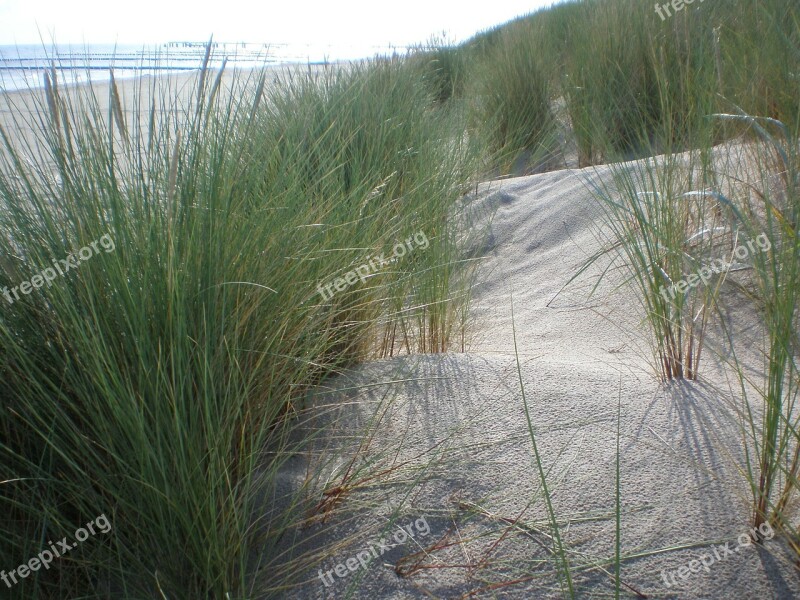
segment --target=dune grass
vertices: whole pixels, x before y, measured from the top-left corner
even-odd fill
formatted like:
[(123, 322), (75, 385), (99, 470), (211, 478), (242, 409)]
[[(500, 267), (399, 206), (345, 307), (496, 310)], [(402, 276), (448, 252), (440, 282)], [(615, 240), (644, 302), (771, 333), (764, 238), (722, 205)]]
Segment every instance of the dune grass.
[[(774, 250), (757, 255), (754, 272), (768, 339), (763, 418), (746, 412), (749, 478), (754, 500), (754, 525), (767, 521), (787, 532), (800, 550), (792, 509), (800, 466), (796, 413), (797, 155), (800, 114), (800, 18), (793, 0), (738, 0), (697, 4), (662, 22), (647, 3), (621, 0), (567, 3), (483, 34), (461, 46), (434, 45), (403, 57), (285, 72), (272, 82), (265, 71), (231, 79), (204, 66), (193, 87), (182, 91), (169, 81), (140, 82), (129, 113), (112, 76), (106, 97), (94, 87), (65, 90), (52, 71), (32, 113), (33, 139), (0, 129), (0, 288), (9, 290), (105, 235), (115, 246), (13, 303), (0, 296), (0, 504), (8, 524), (0, 548), (11, 569), (104, 512), (112, 524), (111, 534), (90, 538), (64, 558), (7, 591), (11, 598), (126, 597), (248, 598), (274, 593), (298, 575), (290, 557), (274, 553), (277, 540), (308, 515), (298, 504), (264, 514), (262, 502), (279, 494), (279, 470), (297, 448), (289, 433), (309, 389), (336, 371), (366, 358), (464, 349), (473, 263), (461, 259), (460, 249), (469, 226), (456, 204), (481, 168), (484, 174), (529, 172), (559, 164), (558, 120), (565, 114), (580, 166), (663, 153), (661, 161), (614, 166), (614, 187), (595, 190), (608, 209), (612, 251), (623, 261), (644, 305), (658, 375), (665, 380), (697, 377), (708, 321), (718, 300), (722, 276), (672, 295), (661, 292), (700, 271), (724, 243), (766, 233)], [(762, 182), (746, 204), (724, 195), (709, 165), (712, 145), (755, 129), (764, 144)], [(427, 242), (326, 298), (318, 290), (421, 233)], [(547, 509), (565, 595), (574, 595), (570, 563), (551, 504)], [(617, 463), (616, 594), (620, 588), (619, 468)], [(529, 432), (542, 485), (546, 485), (527, 402)], [(24, 124), (25, 107), (17, 106), (10, 118)], [(782, 187), (767, 186), (778, 172)]]
[[(800, 212), (800, 167), (797, 135), (782, 122), (769, 118), (752, 117), (740, 114), (719, 114), (715, 118), (743, 123), (754, 131), (758, 141), (754, 143), (747, 164), (731, 165), (741, 173), (734, 175), (729, 172), (717, 175), (720, 186), (728, 184), (726, 190), (735, 190), (735, 184), (744, 185), (744, 190), (737, 193), (729, 191), (725, 201), (732, 207), (741, 236), (765, 239), (762, 250), (752, 255), (752, 298), (763, 323), (764, 335), (763, 359), (765, 370), (761, 380), (748, 373), (735, 352), (732, 353), (733, 363), (740, 380), (745, 401), (741, 412), (746, 448), (746, 472), (753, 496), (753, 524), (756, 528), (767, 521), (771, 527), (786, 533), (795, 550), (800, 554), (800, 541), (796, 525), (796, 502), (800, 464), (800, 418), (797, 413), (798, 385), (798, 294), (800, 290), (800, 242), (796, 228)], [(736, 339), (730, 343), (736, 349)]]
[[(111, 519), (112, 534), (91, 539), (10, 590), (11, 597), (141, 597), (244, 598), (280, 584), (253, 569), (269, 562), (274, 543), (293, 522), (291, 513), (265, 516), (258, 499), (275, 495), (278, 470), (289, 455), (286, 427), (307, 390), (326, 375), (365, 357), (404, 351), (444, 352), (460, 335), (463, 296), (449, 288), (460, 275), (455, 253), (459, 222), (446, 219), (447, 211), (472, 179), (468, 147), (452, 142), (455, 123), (434, 108), (434, 100), (414, 72), (399, 61), (381, 60), (344, 69), (298, 72), (269, 84), (264, 73), (226, 83), (205, 68), (188, 94), (162, 83), (139, 84), (131, 116), (123, 113), (113, 81), (107, 102), (92, 88), (60, 89), (54, 74), (34, 110), (35, 147), (3, 130), (0, 160), (1, 287), (16, 287), (49, 265), (106, 234), (116, 246), (10, 305), (2, 299), (0, 342), (2, 461), (0, 502), (8, 523), (0, 554), (19, 565), (103, 512)], [(430, 242), (325, 300), (318, 288), (421, 231)], [(289, 578), (291, 569), (281, 569), (274, 576)], [(255, 549), (268, 554), (254, 561)], [(388, 329), (392, 342), (380, 342)]]
[(504, 33), (501, 38), (473, 68), (476, 72), (469, 83), (469, 109), (471, 128), (484, 143), (489, 168), (496, 167), (500, 173), (518, 173), (527, 169), (535, 169), (553, 155), (556, 145), (556, 130), (553, 109), (553, 88), (548, 70), (542, 64), (543, 54), (534, 36), (512, 37)]
[(708, 319), (714, 307), (722, 277), (716, 277), (709, 266), (715, 251), (728, 231), (714, 194), (703, 192), (695, 173), (681, 155), (670, 153), (652, 161), (612, 165), (613, 183), (594, 183), (594, 193), (606, 209), (608, 232), (605, 247), (594, 256), (579, 273), (600, 258), (610, 254), (610, 263), (605, 270), (615, 269), (618, 263), (627, 271), (627, 281), (635, 287), (642, 304), (647, 324), (652, 334), (653, 364), (662, 381), (697, 378)]
[[(696, 132), (707, 127), (704, 121), (712, 112), (727, 112), (726, 98), (751, 114), (765, 115), (791, 124), (797, 121), (800, 86), (797, 71), (800, 16), (793, 0), (739, 0), (697, 3), (662, 21), (651, 4), (630, 0), (592, 0), (555, 5), (482, 34), (459, 47), (468, 59), (466, 90), (488, 87), (507, 104), (507, 117), (495, 120), (483, 119), (475, 130), (483, 140), (502, 140), (507, 150), (530, 151), (540, 148), (553, 105), (542, 102), (543, 94), (564, 104), (580, 167), (693, 147), (697, 143)], [(737, 134), (742, 128), (717, 125), (714, 135), (717, 142)], [(473, 93), (469, 100), (479, 107), (486, 104), (486, 99)], [(526, 73), (525, 82), (510, 73)], [(494, 107), (497, 115), (504, 114), (502, 108)]]

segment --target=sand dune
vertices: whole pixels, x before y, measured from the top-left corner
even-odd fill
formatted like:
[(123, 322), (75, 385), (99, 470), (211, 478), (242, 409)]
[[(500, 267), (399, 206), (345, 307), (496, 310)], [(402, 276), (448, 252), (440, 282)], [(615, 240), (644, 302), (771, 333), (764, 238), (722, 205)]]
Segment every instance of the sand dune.
[[(538, 475), (534, 463), (514, 356), (511, 299), (525, 391), (579, 598), (614, 597), (613, 566), (615, 547), (615, 490), (617, 405), (620, 411), (622, 597), (677, 598), (791, 598), (800, 596), (800, 582), (781, 541), (769, 540), (761, 547), (745, 544), (750, 520), (748, 486), (736, 465), (741, 464), (741, 432), (734, 410), (739, 400), (720, 359), (708, 350), (702, 381), (660, 385), (652, 368), (640, 303), (618, 273), (610, 273), (592, 296), (588, 293), (600, 277), (597, 268), (562, 288), (598, 245), (602, 214), (585, 185), (590, 178), (610, 179), (609, 167), (593, 169), (561, 171), (484, 184), (471, 202), (472, 209), (495, 211), (486, 245), (469, 251), (485, 258), (474, 299), (475, 338), (468, 354), (403, 357), (366, 364), (336, 379), (315, 396), (314, 422), (333, 424), (310, 463), (325, 475), (317, 490), (346, 482), (359, 484), (343, 498), (331, 519), (299, 531), (300, 549), (333, 546), (320, 572), (309, 572), (305, 585), (285, 594), (285, 598), (459, 598), (463, 596), (513, 598), (562, 598)], [(379, 543), (394, 517), (400, 525), (425, 516), (431, 534), (411, 538), (365, 565), (348, 571), (346, 560)], [(743, 314), (740, 323), (752, 325), (755, 317)]]

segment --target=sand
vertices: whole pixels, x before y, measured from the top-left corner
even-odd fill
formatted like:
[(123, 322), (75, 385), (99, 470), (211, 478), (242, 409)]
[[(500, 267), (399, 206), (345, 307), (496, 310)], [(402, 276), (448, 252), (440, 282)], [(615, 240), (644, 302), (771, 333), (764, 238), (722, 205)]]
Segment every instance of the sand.
[[(154, 76), (147, 74), (133, 78), (115, 79), (126, 121), (130, 127), (137, 110), (142, 118), (141, 123), (146, 127), (149, 120), (149, 112), (154, 99), (159, 112), (172, 111), (178, 114), (185, 112), (184, 107), (195, 101), (200, 74), (199, 70), (191, 71), (162, 72)], [(36, 135), (32, 132), (40, 130), (39, 115), (48, 115), (47, 102), (43, 87), (34, 89), (7, 91), (0, 89), (0, 125), (14, 140), (36, 147)], [(322, 65), (306, 65), (289, 64), (267, 66), (260, 69), (226, 69), (221, 80), (223, 91), (242, 94), (241, 85), (255, 87), (257, 77), (262, 71), (266, 79), (266, 88), (279, 76), (298, 71), (315, 71), (325, 69)], [(97, 103), (97, 114), (107, 120), (112, 96), (110, 83), (97, 80), (89, 84), (68, 85), (59, 84), (58, 89), (60, 94), (85, 99), (85, 91), (90, 84)], [(210, 88), (218, 73), (218, 69), (209, 69), (206, 75), (206, 85)]]
[[(655, 379), (640, 302), (630, 288), (620, 285), (623, 273), (613, 271), (591, 296), (600, 266), (562, 288), (600, 244), (603, 216), (585, 184), (592, 179), (610, 181), (609, 166), (582, 170), (573, 169), (485, 183), (469, 201), (470, 210), (495, 212), (486, 244), (467, 253), (485, 258), (473, 299), (474, 339), (467, 354), (401, 357), (365, 364), (332, 380), (312, 396), (309, 427), (327, 427), (313, 450), (285, 469), (285, 490), (299, 490), (310, 468), (318, 477), (303, 493), (311, 505), (323, 499), (322, 491), (346, 483), (352, 488), (326, 519), (298, 529), (292, 541), (300, 552), (326, 548), (321, 569), (308, 569), (298, 587), (281, 595), (286, 599), (359, 598), (562, 598), (538, 473), (535, 467), (515, 359), (511, 306), (526, 398), (579, 598), (612, 598), (616, 500), (617, 410), (620, 416), (621, 598), (800, 598), (800, 578), (779, 538), (747, 546), (750, 517), (749, 486), (740, 471), (742, 460), (738, 389), (719, 357), (708, 349), (700, 381), (662, 385)], [(428, 535), (417, 530), (381, 556), (379, 540), (422, 517), (431, 526)], [(743, 310), (735, 322), (741, 332), (755, 332), (755, 317)], [(708, 348), (719, 344), (712, 332)]]

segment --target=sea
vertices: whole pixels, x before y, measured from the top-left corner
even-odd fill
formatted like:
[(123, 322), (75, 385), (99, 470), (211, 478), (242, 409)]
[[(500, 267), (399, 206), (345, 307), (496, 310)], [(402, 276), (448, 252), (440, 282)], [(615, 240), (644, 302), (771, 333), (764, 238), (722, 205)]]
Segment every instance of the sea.
[[(55, 68), (60, 83), (76, 84), (94, 80), (107, 81), (112, 68), (115, 79), (133, 78), (139, 75), (197, 70), (201, 68), (209, 41), (173, 41), (160, 44), (138, 45), (110, 45), (96, 44), (74, 45), (30, 45), (0, 46), (0, 91), (7, 91), (36, 88), (44, 85), (44, 71)], [(251, 68), (263, 66), (286, 64), (319, 64), (385, 55), (405, 53), (408, 48), (400, 46), (341, 46), (279, 43), (215, 42), (211, 43), (210, 68), (219, 67), (226, 58), (228, 67)]]

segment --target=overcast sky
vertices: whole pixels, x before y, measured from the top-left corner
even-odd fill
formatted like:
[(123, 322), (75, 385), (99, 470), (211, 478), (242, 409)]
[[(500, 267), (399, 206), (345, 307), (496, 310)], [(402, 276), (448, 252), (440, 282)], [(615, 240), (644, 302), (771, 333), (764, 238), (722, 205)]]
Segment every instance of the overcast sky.
[(203, 41), (213, 34), (217, 41), (281, 42), (317, 44), (400, 45), (428, 41), (432, 35), (447, 31), (450, 41), (460, 41), (481, 30), (552, 4), (554, 0), (494, 0), (474, 2), (446, 0), (409, 0), (387, 3), (376, 0), (289, 0), (258, 2), (250, 0), (139, 0), (121, 2), (117, 0), (0, 0), (0, 44), (40, 43), (40, 31), (47, 44), (54, 39), (58, 43), (148, 43), (181, 40)]

